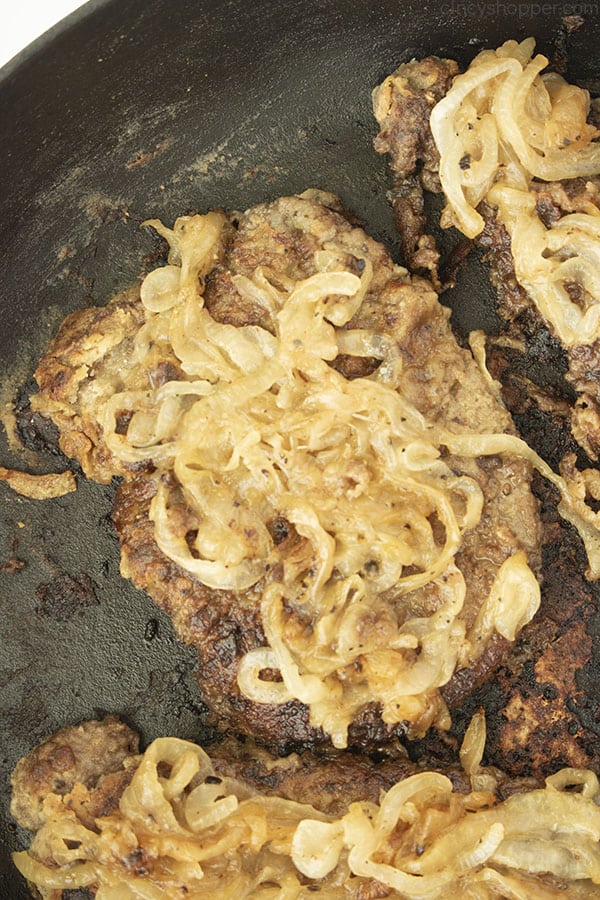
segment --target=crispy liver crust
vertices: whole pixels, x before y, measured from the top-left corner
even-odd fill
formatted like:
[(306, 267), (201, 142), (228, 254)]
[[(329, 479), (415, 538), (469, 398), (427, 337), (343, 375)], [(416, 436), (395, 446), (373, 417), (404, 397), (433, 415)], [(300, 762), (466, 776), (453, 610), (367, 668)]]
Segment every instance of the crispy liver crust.
[[(92, 814), (97, 816), (103, 814), (99, 809), (112, 806), (114, 796), (119, 796), (125, 786), (121, 775), (124, 761), (138, 752), (139, 738), (128, 726), (115, 717), (107, 716), (103, 721), (87, 721), (79, 726), (68, 726), (46, 740), (18, 762), (11, 779), (12, 792), (11, 813), (21, 826), (32, 831), (39, 829), (44, 821), (43, 800), (50, 793), (63, 797), (78, 783), (96, 791)], [(103, 780), (113, 775), (118, 777), (106, 783), (102, 788)]]
[(439, 155), (429, 127), (429, 118), (432, 108), (446, 93), (458, 68), (455, 61), (429, 57), (422, 61), (413, 61), (402, 66), (379, 86), (373, 93), (373, 107), (381, 129), (373, 141), (377, 152), (388, 154), (396, 179), (390, 194), (395, 221), (404, 257), (411, 270), (428, 271), (436, 287), (440, 287), (438, 272), (439, 255), (433, 237), (425, 232), (427, 226), (423, 190), (440, 191), (438, 173)]

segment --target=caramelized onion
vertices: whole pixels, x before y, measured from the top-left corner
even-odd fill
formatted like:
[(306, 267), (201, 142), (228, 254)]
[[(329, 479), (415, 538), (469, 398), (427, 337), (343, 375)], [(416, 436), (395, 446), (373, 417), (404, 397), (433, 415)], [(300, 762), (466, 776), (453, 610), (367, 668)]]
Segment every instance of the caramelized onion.
[[(496, 207), (498, 218), (510, 235), (516, 279), (526, 289), (544, 320), (566, 346), (592, 343), (600, 337), (600, 212), (590, 204), (587, 211), (565, 216), (547, 228), (538, 216), (533, 180), (556, 181), (600, 174), (600, 132), (587, 121), (590, 109), (589, 92), (566, 82), (558, 73), (542, 73), (549, 61), (541, 54), (532, 58), (535, 42), (530, 38), (520, 44), (510, 40), (495, 51), (485, 51), (477, 55), (465, 73), (456, 77), (448, 93), (431, 111), (431, 129), (440, 154), (439, 175), (448, 202), (442, 219), (444, 225), (452, 224), (472, 239), (482, 231), (485, 222), (476, 207), (483, 200)], [(581, 306), (573, 300), (568, 287), (580, 285), (583, 302)], [(464, 169), (464, 159), (474, 161)]]
[[(317, 887), (322, 896), (342, 899), (357, 891), (364, 897), (382, 885), (408, 900), (444, 900), (448, 897), (469, 897), (478, 900), (509, 898), (546, 900), (563, 895), (578, 900), (600, 896), (600, 797), (596, 775), (584, 770), (565, 769), (548, 778), (546, 786), (498, 801), (493, 792), (479, 789), (469, 794), (456, 794), (448, 777), (426, 770), (395, 784), (378, 803), (353, 802), (339, 818), (328, 817), (310, 806), (277, 797), (265, 797), (233, 779), (215, 779), (210, 759), (202, 749), (181, 739), (165, 738), (153, 742), (141, 757), (128, 761), (135, 769), (114, 813), (95, 819), (92, 830), (77, 820), (69, 798), (51, 794), (45, 800), (46, 819), (27, 851), (13, 855), (20, 872), (47, 898), (55, 890), (94, 887), (98, 900), (137, 898), (166, 900), (181, 893), (193, 898), (309, 898)], [(478, 721), (472, 765), (478, 768), (482, 720)], [(143, 859), (143, 869), (134, 871), (130, 860)], [(75, 785), (73, 792), (86, 793), (84, 785)]]

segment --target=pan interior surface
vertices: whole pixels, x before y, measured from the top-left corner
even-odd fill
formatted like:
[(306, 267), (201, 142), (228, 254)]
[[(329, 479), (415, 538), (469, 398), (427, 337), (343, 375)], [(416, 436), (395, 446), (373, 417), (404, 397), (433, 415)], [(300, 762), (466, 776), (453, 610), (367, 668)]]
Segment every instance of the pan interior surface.
[[(145, 218), (158, 217), (170, 225), (177, 215), (219, 207), (243, 209), (264, 200), (314, 187), (333, 191), (401, 261), (386, 192), (392, 184), (384, 160), (371, 149), (377, 128), (371, 112), (371, 90), (402, 61), (432, 53), (453, 57), (465, 65), (479, 49), (533, 34), (540, 50), (559, 62), (568, 57), (567, 77), (592, 89), (597, 86), (600, 17), (592, 15), (570, 34), (559, 4), (542, 16), (535, 4), (498, 4), (449, 2), (322, 0), (246, 3), (241, 0), (109, 0), (89, 3), (0, 73), (5, 138), (0, 145), (0, 168), (4, 175), (0, 245), (2, 324), (0, 332), (4, 420), (0, 464), (37, 471), (61, 470), (67, 461), (40, 448), (20, 449), (10, 438), (10, 406), (27, 391), (35, 365), (64, 316), (79, 307), (102, 304), (154, 265), (162, 249), (155, 236), (139, 225)], [(163, 734), (208, 741), (215, 735), (194, 686), (194, 653), (175, 642), (169, 619), (119, 575), (118, 545), (110, 519), (114, 486), (102, 487), (80, 479), (77, 493), (46, 502), (23, 499), (0, 483), (2, 526), (0, 533), (0, 594), (2, 604), (0, 728), (4, 742), (0, 762), (0, 896), (14, 899), (28, 896), (9, 857), (26, 839), (11, 822), (8, 810), (10, 773), (19, 757), (60, 727), (109, 712), (120, 714), (148, 740)], [(458, 287), (444, 295), (459, 331), (496, 327), (492, 294), (481, 266), (465, 271)]]

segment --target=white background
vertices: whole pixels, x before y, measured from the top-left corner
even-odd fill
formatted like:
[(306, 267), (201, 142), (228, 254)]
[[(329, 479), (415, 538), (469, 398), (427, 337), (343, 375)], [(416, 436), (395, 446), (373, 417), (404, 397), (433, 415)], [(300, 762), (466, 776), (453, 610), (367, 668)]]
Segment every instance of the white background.
[(2, 19), (2, 27), (0, 31), (0, 67), (6, 63), (22, 49), (71, 12), (83, 4), (84, 0), (14, 0), (9, 6), (10, 11), (5, 13)]

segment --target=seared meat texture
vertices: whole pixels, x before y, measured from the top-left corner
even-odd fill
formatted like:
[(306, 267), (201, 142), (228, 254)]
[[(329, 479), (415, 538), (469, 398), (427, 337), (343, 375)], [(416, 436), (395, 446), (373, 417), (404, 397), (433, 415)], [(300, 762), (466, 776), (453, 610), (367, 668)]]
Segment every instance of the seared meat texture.
[[(142, 308), (131, 295), (100, 310), (85, 311), (67, 321), (38, 371), (37, 409), (52, 416), (90, 477), (105, 481), (111, 473), (125, 476), (116, 498), (114, 520), (121, 542), (122, 572), (170, 614), (179, 638), (199, 650), (198, 679), (204, 699), (227, 730), (253, 736), (278, 754), (306, 746), (327, 746), (329, 739), (323, 729), (311, 724), (308, 707), (296, 699), (279, 703), (257, 702), (242, 693), (237, 681), (240, 659), (267, 644), (259, 605), (270, 575), (242, 591), (210, 588), (159, 549), (149, 507), (161, 486), (176, 486), (175, 476), (140, 464), (124, 463), (109, 452), (102, 428), (102, 413), (89, 398), (105, 398), (120, 378), (130, 384), (122, 360), (130, 353)], [(214, 321), (236, 326), (257, 325), (270, 331), (273, 322), (256, 291), (242, 290), (259, 266), (267, 270), (272, 284), (291, 284), (313, 276), (326, 257), (330, 266), (359, 276), (368, 264), (373, 272), (365, 297), (346, 327), (354, 333), (373, 333), (394, 345), (402, 372), (398, 390), (425, 420), (456, 435), (514, 432), (512, 421), (469, 352), (459, 348), (449, 327), (447, 310), (440, 305), (430, 283), (395, 266), (386, 250), (339, 213), (337, 200), (320, 192), (284, 198), (229, 217), (217, 263), (207, 274), (204, 303)], [(456, 560), (467, 587), (460, 616), (468, 634), (504, 561), (523, 550), (535, 571), (539, 566), (539, 526), (537, 506), (530, 490), (530, 466), (521, 459), (504, 456), (463, 456), (444, 451), (444, 462), (455, 476), (469, 476), (482, 492), (483, 504), (478, 526), (466, 530)], [(348, 744), (366, 750), (380, 747), (406, 732), (406, 724), (386, 725), (376, 703), (364, 703), (350, 726)], [(404, 592), (391, 587), (384, 596), (399, 622), (431, 617), (442, 601), (444, 588), (435, 581)], [(282, 565), (301, 556), (305, 537), (282, 515), (267, 524)], [(148, 387), (183, 378), (179, 359), (165, 343), (152, 349), (150, 370), (145, 373)], [(476, 681), (484, 680), (504, 653), (509, 642), (493, 633), (473, 653)], [(410, 720), (411, 732), (424, 733), (431, 722), (447, 723), (442, 695), (432, 690)], [(376, 357), (340, 353), (330, 364), (350, 381), (374, 373), (380, 363)], [(365, 636), (386, 626), (376, 616), (363, 623)], [(187, 509), (183, 506), (174, 512), (189, 531)], [(88, 347), (105, 348), (104, 356), (94, 349), (94, 357), (81, 364)], [(131, 379), (136, 387), (143, 377), (139, 366), (133, 365)], [(132, 331), (122, 330), (124, 302)], [(262, 677), (278, 682), (277, 671)], [(126, 418), (116, 431), (126, 432)]]
[(73, 313), (66, 319), (49, 352), (41, 361), (35, 375), (41, 392), (31, 398), (32, 408), (53, 419), (59, 430), (59, 445), (65, 455), (77, 459), (86, 475), (99, 482), (109, 482), (114, 474), (123, 474), (124, 468), (105, 446), (99, 421), (99, 411), (113, 393), (122, 390), (126, 379), (132, 390), (130, 361), (133, 349), (133, 339), (144, 318), (137, 288), (116, 296), (106, 307), (81, 309)]
[[(239, 779), (258, 792), (306, 803), (329, 815), (340, 815), (349, 804), (362, 801), (378, 803), (383, 793), (402, 780), (426, 770), (440, 771), (449, 778), (457, 792), (467, 794), (471, 789), (471, 779), (455, 760), (443, 766), (431, 759), (411, 760), (399, 745), (393, 753), (377, 759), (362, 754), (335, 752), (325, 756), (306, 751), (274, 759), (269, 752), (250, 741), (240, 742), (227, 738), (222, 743), (210, 748), (211, 758), (216, 772), (220, 775)], [(532, 777), (521, 776), (512, 778), (498, 768), (491, 766), (482, 770), (494, 778), (497, 796), (502, 799), (537, 787), (543, 783), (543, 777), (539, 773)]]
[(401, 66), (385, 80), (373, 93), (373, 106), (380, 130), (374, 141), (374, 146), (378, 153), (389, 153), (391, 169), (402, 179), (418, 174), (423, 187), (429, 190), (440, 190), (437, 174), (439, 155), (429, 127), (429, 116), (434, 105), (444, 97), (458, 71), (458, 64), (452, 60), (429, 57), (421, 61), (414, 60)]
[[(132, 770), (140, 760), (139, 735), (116, 716), (107, 716), (101, 720), (90, 720), (76, 726), (66, 726), (46, 739), (18, 762), (11, 779), (12, 793), (11, 813), (20, 826), (30, 831), (37, 831), (44, 822), (43, 803), (50, 795), (65, 797), (78, 785), (86, 788), (96, 818), (117, 807), (121, 794), (130, 780)], [(367, 756), (339, 752), (323, 757), (305, 751), (277, 758), (251, 741), (240, 742), (228, 736), (223, 742), (209, 747), (211, 759), (217, 775), (238, 779), (260, 793), (306, 803), (329, 815), (339, 815), (346, 806), (360, 800), (377, 803), (382, 791), (387, 791), (396, 783), (426, 769), (425, 761), (413, 762), (399, 746), (393, 754), (376, 761)], [(498, 795), (503, 798), (542, 784), (539, 778), (521, 778), (513, 780), (497, 769), (489, 769), (498, 783)], [(469, 778), (458, 764), (442, 769), (460, 793), (467, 793), (471, 788)], [(76, 761), (75, 766), (65, 761), (67, 756)]]
[(405, 259), (413, 271), (424, 270), (429, 272), (436, 288), (440, 287), (438, 272), (439, 255), (433, 237), (427, 234), (423, 190), (440, 191), (440, 186), (437, 172), (439, 157), (429, 126), (429, 116), (433, 107), (446, 93), (458, 68), (455, 61), (429, 57), (421, 62), (414, 60), (401, 66), (373, 92), (373, 107), (381, 129), (373, 142), (377, 152), (389, 154), (391, 168), (395, 174), (394, 186), (389, 194)]
[[(113, 795), (117, 796), (124, 787), (122, 768), (126, 759), (138, 752), (138, 735), (116, 717), (108, 716), (101, 721), (88, 721), (79, 726), (70, 726), (57, 732), (19, 761), (11, 778), (12, 792), (11, 813), (21, 826), (34, 832), (45, 822), (44, 799), (51, 794), (63, 796), (71, 792), (77, 783), (94, 792), (88, 815), (102, 815), (102, 809), (108, 810), (113, 804)], [(105, 782), (113, 774), (117, 778)]]

